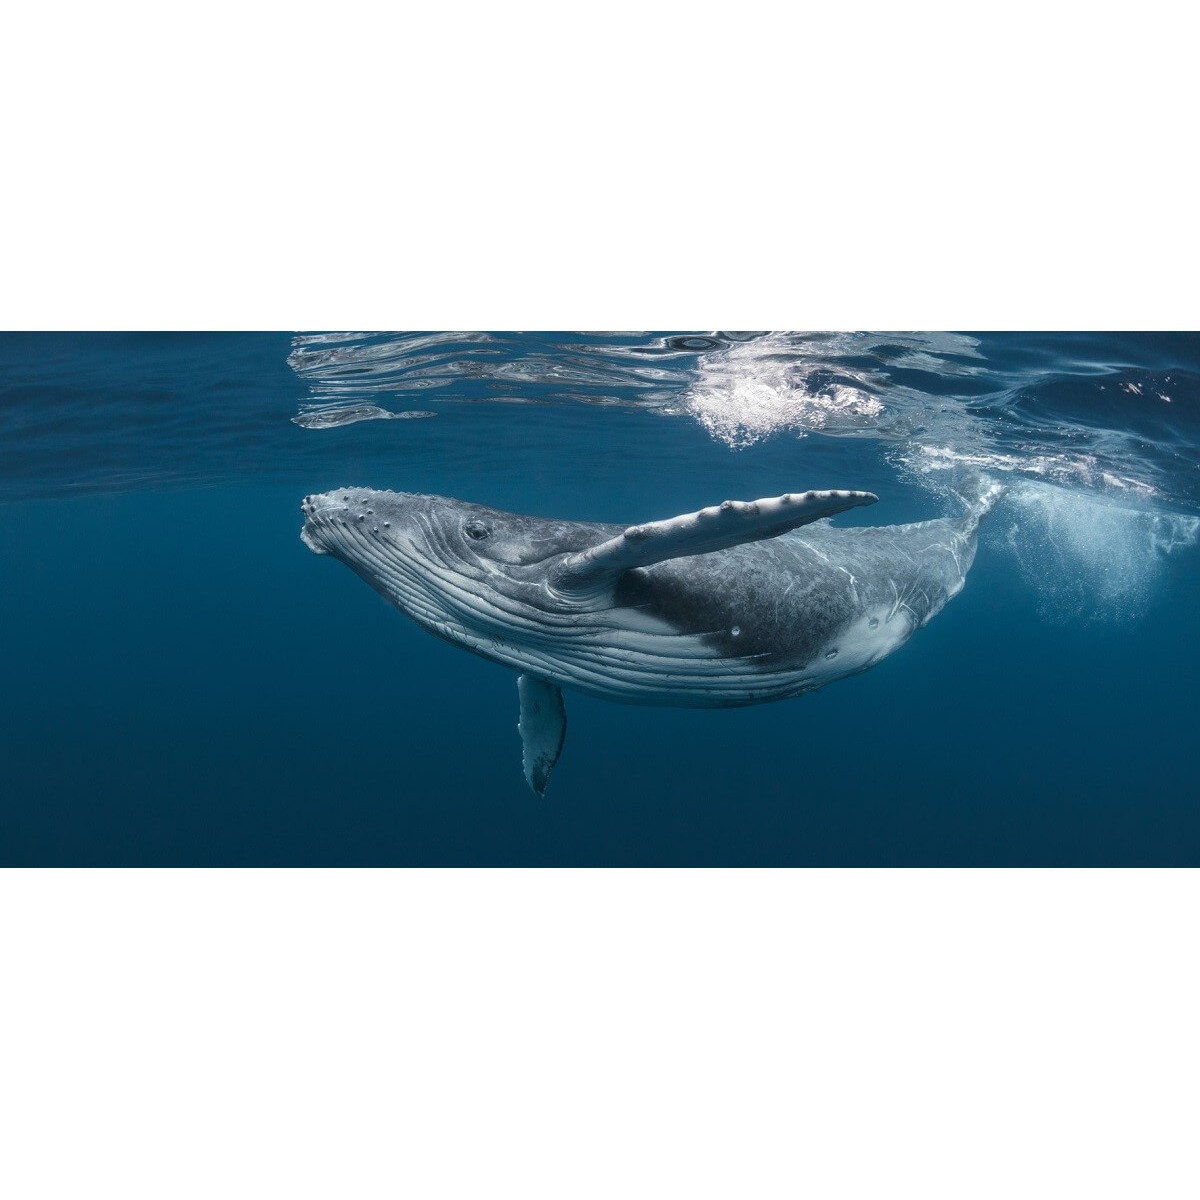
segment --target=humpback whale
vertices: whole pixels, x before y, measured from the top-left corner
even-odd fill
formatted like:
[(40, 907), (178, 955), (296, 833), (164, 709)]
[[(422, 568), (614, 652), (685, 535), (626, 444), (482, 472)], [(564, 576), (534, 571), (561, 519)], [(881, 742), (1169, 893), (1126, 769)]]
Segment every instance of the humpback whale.
[(869, 491), (808, 491), (748, 502), (731, 500), (687, 514), (628, 527), (525, 516), (437, 495), (346, 488), (304, 497), (302, 541), (313, 551), (340, 559), (409, 618), (434, 635), (517, 671), (524, 770), (531, 789), (543, 796), (566, 734), (563, 686), (616, 702), (691, 707), (739, 706), (791, 698), (865, 670), (895, 650), (961, 590), (976, 551), (978, 524), (1003, 489), (991, 484), (963, 515), (888, 527), (833, 527), (826, 518), (878, 500)]

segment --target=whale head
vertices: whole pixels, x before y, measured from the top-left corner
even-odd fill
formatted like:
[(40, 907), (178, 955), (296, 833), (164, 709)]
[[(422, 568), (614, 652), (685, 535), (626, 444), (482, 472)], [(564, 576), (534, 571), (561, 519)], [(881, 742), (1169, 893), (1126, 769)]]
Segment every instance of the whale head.
[(548, 583), (553, 561), (596, 544), (598, 526), (521, 516), (442, 496), (352, 488), (305, 496), (301, 508), (305, 519), (301, 538), (314, 553), (331, 555), (346, 564), (406, 615), (452, 640), (474, 644), (480, 635), (518, 638), (543, 624), (556, 607), (557, 598)]

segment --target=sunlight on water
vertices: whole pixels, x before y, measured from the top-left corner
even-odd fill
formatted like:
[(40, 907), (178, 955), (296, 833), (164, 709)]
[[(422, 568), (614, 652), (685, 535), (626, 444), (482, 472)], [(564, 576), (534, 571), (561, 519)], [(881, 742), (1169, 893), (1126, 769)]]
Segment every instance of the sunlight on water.
[[(891, 447), (891, 459), (911, 478), (964, 468), (1045, 480), (1109, 495), (1149, 498), (1200, 510), (1200, 486), (1188, 455), (1199, 433), (1195, 398), (1200, 378), (1186, 369), (1154, 370), (1097, 361), (1106, 335), (1012, 335), (1023, 354), (1000, 353), (983, 337), (949, 333), (915, 333), (493, 334), (453, 333), (298, 335), (288, 362), (309, 391), (296, 420), (310, 429), (403, 415), (408, 396), (420, 390), (426, 404), (498, 403), (575, 403), (625, 407), (694, 420), (715, 440), (737, 451), (778, 436), (866, 437)], [(1083, 339), (1071, 358), (1072, 337)]]
[(323, 429), (373, 420), (414, 419), (434, 417), (435, 413), (423, 410), (389, 411), (374, 405), (357, 405), (347, 406), (335, 405), (327, 407), (312, 406), (292, 419), (293, 423), (308, 429)]
[(1123, 492), (1139, 498), (1149, 498), (1157, 495), (1157, 489), (1151, 484), (1137, 478), (1115, 474), (1096, 455), (1063, 453), (1032, 453), (1018, 454), (993, 451), (961, 451), (948, 446), (917, 444), (901, 456), (900, 461), (918, 477), (945, 470), (958, 472), (973, 469), (995, 475), (1012, 474), (1053, 481), (1064, 487), (1077, 486), (1098, 491)]

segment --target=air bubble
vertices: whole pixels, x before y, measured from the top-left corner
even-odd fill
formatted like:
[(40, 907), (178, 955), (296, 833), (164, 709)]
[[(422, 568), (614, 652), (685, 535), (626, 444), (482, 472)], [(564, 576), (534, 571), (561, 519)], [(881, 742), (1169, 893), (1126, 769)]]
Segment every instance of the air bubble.
[(836, 658), (839, 652), (836, 647), (827, 651), (824, 656), (827, 661), (830, 661)]
[(877, 628), (879, 624), (878, 618), (874, 617), (871, 617), (868, 622), (868, 628), (873, 630)]
[(1127, 623), (1144, 615), (1165, 575), (1167, 556), (1200, 540), (1200, 520), (1194, 516), (1124, 507), (1102, 498), (1046, 484), (1027, 483), (1013, 489), (1009, 496), (1020, 517), (1009, 528), (1007, 541), (1023, 577), (1038, 591), (1042, 615), (1053, 623), (1065, 623), (1079, 619)]
[(735, 638), (739, 637), (741, 633), (740, 627), (735, 625), (731, 630), (731, 635)]

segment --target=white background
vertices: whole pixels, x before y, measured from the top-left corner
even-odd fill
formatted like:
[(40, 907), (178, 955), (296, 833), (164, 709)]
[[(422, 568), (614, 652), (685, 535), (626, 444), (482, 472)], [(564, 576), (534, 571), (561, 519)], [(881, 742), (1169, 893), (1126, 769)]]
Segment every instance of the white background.
[[(1195, 1196), (1198, 1044), (1194, 872), (616, 871), (8, 871), (0, 876), (0, 1194), (15, 1197)], [(0, 321), (5, 328), (1197, 328), (1194, 45), (1177, 5), (855, 5), (817, 12), (790, 5), (401, 6), (212, 4), (185, 10), (138, 4), (27, 6), (3, 18)]]

